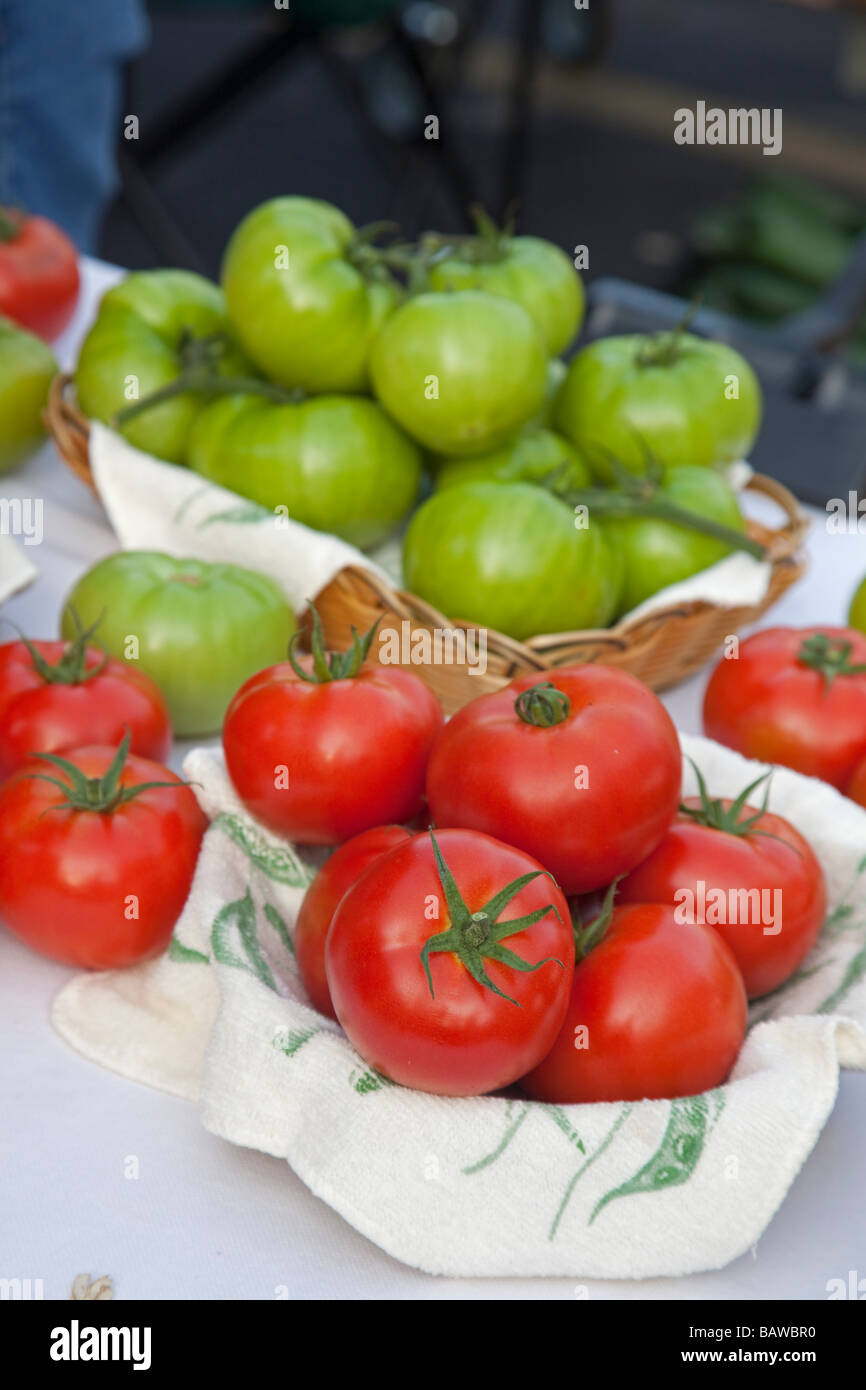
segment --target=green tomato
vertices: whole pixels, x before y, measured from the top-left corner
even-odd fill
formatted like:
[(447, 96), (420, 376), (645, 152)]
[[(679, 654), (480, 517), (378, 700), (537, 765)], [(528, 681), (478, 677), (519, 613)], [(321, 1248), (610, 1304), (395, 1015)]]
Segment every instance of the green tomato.
[(545, 397), (541, 409), (533, 421), (543, 428), (554, 429), (557, 403), (560, 390), (567, 376), (568, 368), (567, 364), (561, 358), (551, 358), (547, 365)]
[(42, 415), (51, 382), (57, 371), (57, 364), (51, 351), (42, 340), (0, 316), (0, 474), (7, 473), (29, 457), (43, 442), (45, 434)]
[(757, 434), (761, 413), (761, 391), (756, 376), (746, 360), (731, 347), (687, 334), (658, 336), (628, 335), (599, 339), (581, 350), (573, 359), (555, 405), (556, 426), (577, 445), (603, 483), (613, 480), (611, 456), (632, 472), (644, 472), (647, 448), (666, 468), (726, 464), (747, 456)]
[(546, 383), (546, 358), (539, 335), (525, 309), (503, 298), (472, 290), (447, 294), (423, 294), (407, 302), (386, 322), (373, 347), (371, 368), (375, 392), (391, 416), (418, 442), (435, 453), (456, 456), (484, 453), (504, 442), (542, 407)]
[(549, 430), (529, 425), (509, 443), (482, 456), (463, 459), (439, 459), (435, 468), (435, 490), (466, 482), (480, 481), (541, 483), (554, 474), (571, 488), (587, 487), (591, 481), (590, 470), (570, 443), (561, 436)]
[(433, 267), (430, 273), (430, 285), (435, 290), (480, 290), (512, 300), (526, 310), (534, 321), (550, 356), (561, 352), (574, 340), (583, 319), (585, 298), (582, 282), (571, 261), (559, 247), (548, 241), (530, 236), (482, 236), (458, 239), (454, 254)]
[[(660, 590), (711, 566), (731, 553), (731, 548), (722, 541), (680, 525), (656, 518), (610, 519), (605, 520), (606, 531), (621, 555), (624, 566), (624, 580), (619, 612), (628, 612)], [(743, 533), (745, 525), (736, 494), (722, 475), (714, 470), (694, 467), (682, 467), (671, 472), (660, 487), (659, 498)]]
[(373, 249), (357, 239), (354, 225), (335, 206), (304, 197), (280, 197), (264, 203), (246, 215), (227, 244), (221, 276), (235, 335), (253, 362), (273, 380), (286, 387), (301, 387), (310, 393), (339, 392), (359, 393), (368, 389), (368, 359), (372, 340), (401, 297), (400, 286), (376, 263)]
[(322, 396), (297, 404), (275, 405), (250, 396), (230, 396), (212, 403), (199, 414), (190, 435), (189, 465), (209, 479), (271, 509), (284, 506), (291, 518), (312, 528), (333, 533), (358, 546), (367, 548), (380, 542), (407, 513), (417, 497), (421, 474), (420, 450), (393, 424), (376, 402), (357, 396)]
[(603, 626), (611, 619), (618, 601), (621, 578), (620, 564), (600, 522), (577, 530), (572, 510), (551, 494), (533, 484), (476, 482), (443, 489), (423, 504), (414, 515), (405, 537), (403, 564), (405, 586), (449, 617), (481, 625), (522, 640), (534, 635)]
[(241, 683), (260, 670), (284, 659), (295, 624), (293, 614), (276, 583), (263, 574), (230, 564), (216, 564), (149, 551), (126, 551), (109, 555), (86, 572), (68, 596), (61, 619), (61, 636), (73, 639), (76, 631), (73, 610), (86, 628), (103, 616), (91, 644), (145, 671), (158, 683), (168, 705), (177, 736), (203, 736), (218, 733), (227, 706)]
[(856, 591), (852, 600), (849, 612), (848, 625), (862, 632), (866, 632), (866, 577)]
[[(133, 273), (103, 296), (97, 317), (83, 344), (76, 371), (76, 390), (79, 404), (86, 415), (110, 424), (116, 413), (175, 381), (206, 339), (224, 339), (228, 329), (223, 297), (218, 287), (202, 277), (179, 269)], [(199, 393), (186, 392), (155, 406), (120, 426), (121, 433), (136, 447), (172, 463), (184, 463), (190, 427), (206, 398)], [(248, 364), (230, 342), (215, 368), (222, 375), (249, 374)]]

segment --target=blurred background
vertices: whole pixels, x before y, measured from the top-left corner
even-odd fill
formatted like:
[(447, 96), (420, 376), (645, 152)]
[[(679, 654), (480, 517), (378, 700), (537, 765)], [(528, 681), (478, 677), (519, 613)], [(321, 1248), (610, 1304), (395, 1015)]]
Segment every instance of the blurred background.
[[(216, 276), (226, 239), (246, 210), (276, 193), (303, 193), (336, 202), (358, 223), (395, 218), (409, 237), (426, 228), (459, 229), (473, 200), (498, 217), (517, 199), (520, 229), (588, 250), (586, 278), (606, 307), (598, 332), (665, 325), (657, 303), (631, 302), (609, 278), (690, 298), (730, 318), (702, 326), (736, 339), (740, 322), (772, 336), (737, 343), (756, 357), (765, 385), (828, 407), (842, 398), (847, 417), (828, 441), (842, 462), (835, 487), (864, 469), (866, 333), (866, 4), (825, 0), (577, 0), (486, 0), (149, 0), (5, 1), (0, 42), (0, 200), (21, 202), (60, 221), (83, 248), (125, 267), (178, 264)], [(768, 158), (757, 145), (683, 146), (673, 140), (675, 110), (697, 104), (783, 110), (782, 153)], [(863, 253), (832, 305), (830, 321), (807, 317), (851, 262), (858, 244)], [(62, 151), (58, 169), (45, 168), (45, 150)], [(438, 139), (428, 139), (430, 115), (439, 118)], [(795, 464), (789, 480), (804, 488)]]

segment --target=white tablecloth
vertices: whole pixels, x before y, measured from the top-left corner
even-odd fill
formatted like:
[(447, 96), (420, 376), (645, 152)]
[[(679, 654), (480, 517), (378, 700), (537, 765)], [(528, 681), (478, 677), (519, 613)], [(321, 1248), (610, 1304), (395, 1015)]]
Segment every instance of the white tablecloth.
[[(866, 1105), (866, 1075), (843, 1074), (836, 1108), (807, 1164), (757, 1248), (724, 1270), (687, 1279), (577, 1285), (571, 1280), (442, 1281), (405, 1268), (370, 1244), (315, 1198), (281, 1161), (233, 1147), (202, 1130), (193, 1106), (122, 1080), (82, 1060), (55, 1036), (48, 1022), (50, 1000), (69, 972), (37, 957), (0, 930), (0, 1278), (42, 1279), (46, 1298), (66, 1298), (76, 1273), (112, 1275), (118, 1298), (176, 1299), (284, 1298), (389, 1299), (604, 1299), (825, 1298), (827, 1282), (863, 1268), (866, 1228), (862, 1176)], [(29, 550), (41, 573), (37, 582), (2, 610), (30, 636), (54, 637), (61, 600), (81, 571), (115, 545), (98, 505), (46, 447), (23, 471), (0, 483), (3, 494), (44, 498), (45, 541)], [(849, 596), (866, 569), (866, 537), (830, 535), (816, 512), (808, 577), (771, 613), (771, 623), (844, 622)], [(59, 346), (61, 361), (69, 364), (98, 296), (117, 272), (91, 262), (75, 322)], [(664, 697), (679, 728), (699, 733), (703, 675)]]

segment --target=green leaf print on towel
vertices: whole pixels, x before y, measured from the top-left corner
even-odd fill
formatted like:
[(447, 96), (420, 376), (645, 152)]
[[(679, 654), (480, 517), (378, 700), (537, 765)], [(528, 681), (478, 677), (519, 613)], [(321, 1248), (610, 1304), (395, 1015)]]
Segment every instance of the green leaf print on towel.
[(257, 935), (256, 914), (251, 892), (248, 888), (243, 898), (227, 904), (220, 910), (213, 922), (211, 940), (214, 959), (223, 964), (246, 970), (254, 975), (271, 990), (277, 992), (277, 986), (260, 946)]
[(293, 887), (307, 888), (314, 877), (314, 871), (302, 862), (288, 844), (278, 844), (268, 838), (250, 821), (240, 815), (224, 812), (214, 818), (213, 826), (221, 830), (244, 851), (254, 865), (272, 881)]

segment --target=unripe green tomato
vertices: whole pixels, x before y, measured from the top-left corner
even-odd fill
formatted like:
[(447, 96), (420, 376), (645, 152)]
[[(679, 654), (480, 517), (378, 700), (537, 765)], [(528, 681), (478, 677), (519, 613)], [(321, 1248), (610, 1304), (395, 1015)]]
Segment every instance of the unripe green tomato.
[(57, 364), (49, 347), (39, 338), (0, 316), (0, 474), (7, 473), (24, 461), (41, 445), (45, 437), (42, 413), (46, 403), (50, 384), (57, 371)]
[(848, 625), (866, 634), (866, 578), (864, 578), (855, 593), (851, 602), (849, 613)]
[(536, 635), (603, 626), (609, 622), (617, 606), (622, 577), (620, 563), (600, 521), (578, 530), (572, 510), (544, 489), (529, 483), (471, 482), (443, 489), (425, 502), (413, 516), (404, 541), (404, 586), (453, 620), (464, 620), (522, 639)]
[(284, 660), (295, 623), (290, 607), (275, 582), (263, 574), (234, 565), (176, 558), (157, 551), (120, 551), (101, 560), (83, 575), (68, 596), (61, 619), (61, 635), (68, 639), (76, 635), (73, 608), (84, 628), (92, 626), (103, 615), (91, 644), (143, 670), (157, 682), (169, 708), (174, 732), (179, 736), (203, 736), (218, 733), (227, 706), (240, 685), (259, 670)]
[(401, 288), (389, 274), (364, 262), (367, 249), (356, 242), (356, 229), (339, 209), (323, 201), (300, 197), (279, 197), (259, 205), (242, 220), (229, 241), (220, 273), (234, 332), (250, 359), (274, 381), (286, 387), (300, 387), (309, 392), (363, 392), (369, 388), (368, 359), (373, 338), (401, 298)]
[[(134, 272), (104, 295), (96, 319), (82, 345), (75, 376), (77, 400), (85, 415), (111, 425), (116, 414), (177, 379), (192, 341), (199, 343), (227, 335), (228, 327), (224, 299), (218, 287), (201, 276), (181, 270)], [(120, 431), (133, 446), (169, 462), (184, 464), (190, 427), (207, 399), (199, 393), (187, 392), (161, 403), (120, 425)], [(230, 341), (214, 370), (219, 375), (251, 375), (248, 362)]]
[(191, 467), (213, 481), (271, 509), (284, 506), (292, 520), (338, 535), (359, 547), (370, 547), (381, 541), (408, 512), (418, 494), (421, 474), (420, 450), (392, 422), (378, 404), (366, 398), (349, 396), (320, 396), (298, 404), (275, 405), (250, 396), (226, 397), (208, 406), (196, 420), (190, 437), (189, 460)]
[(626, 335), (599, 339), (585, 346), (572, 360), (555, 406), (555, 426), (581, 450), (599, 480), (609, 484), (614, 478), (614, 460), (638, 475), (646, 471), (648, 453), (667, 469), (686, 466), (722, 465), (747, 457), (758, 432), (761, 415), (761, 389), (749, 363), (731, 347), (688, 334)]
[(590, 471), (571, 444), (564, 437), (544, 428), (528, 426), (508, 444), (481, 456), (462, 459), (439, 458), (434, 464), (435, 490), (469, 481), (532, 482), (542, 484), (552, 477), (571, 488), (587, 487), (591, 481)]
[(370, 362), (375, 393), (390, 415), (418, 442), (434, 453), (461, 456), (483, 453), (500, 445), (541, 409), (545, 397), (547, 360), (541, 339), (529, 315), (519, 305), (486, 293), (471, 290), (445, 294), (423, 294), (406, 302), (385, 324), (375, 342)]
[(529, 313), (538, 329), (548, 353), (553, 356), (563, 351), (575, 338), (582, 322), (585, 304), (583, 284), (571, 260), (558, 246), (546, 240), (532, 236), (500, 237), (495, 244), (486, 244), (482, 238), (471, 239), (466, 251), (454, 254), (433, 267), (429, 275), (433, 290), (480, 290), (512, 300)]
[[(611, 542), (618, 550), (624, 565), (624, 580), (619, 613), (629, 612), (661, 589), (684, 580), (716, 563), (732, 552), (731, 548), (721, 540), (666, 520), (647, 518), (607, 518), (605, 525)], [(661, 486), (658, 497), (743, 534), (745, 525), (736, 494), (722, 475), (713, 469), (683, 467), (673, 470)]]

